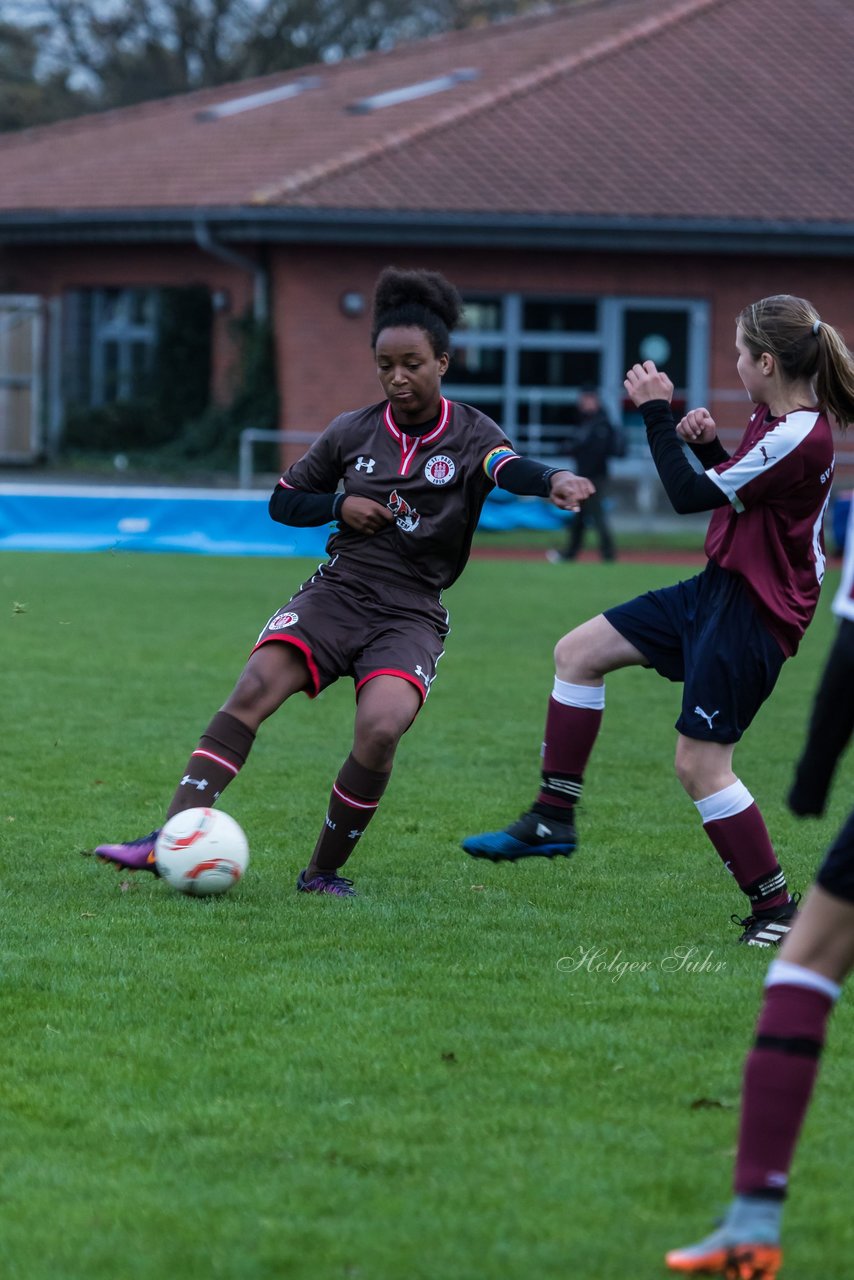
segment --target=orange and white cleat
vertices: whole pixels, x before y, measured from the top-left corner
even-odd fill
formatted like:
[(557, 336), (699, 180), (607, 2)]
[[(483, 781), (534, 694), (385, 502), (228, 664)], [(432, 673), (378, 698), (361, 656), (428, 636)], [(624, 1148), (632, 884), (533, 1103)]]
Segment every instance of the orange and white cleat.
[(720, 1239), (726, 1233), (718, 1231), (700, 1243), (671, 1251), (666, 1255), (665, 1262), (670, 1270), (684, 1274), (719, 1276), (727, 1280), (776, 1280), (782, 1265), (782, 1250), (777, 1244), (749, 1243), (727, 1243)]

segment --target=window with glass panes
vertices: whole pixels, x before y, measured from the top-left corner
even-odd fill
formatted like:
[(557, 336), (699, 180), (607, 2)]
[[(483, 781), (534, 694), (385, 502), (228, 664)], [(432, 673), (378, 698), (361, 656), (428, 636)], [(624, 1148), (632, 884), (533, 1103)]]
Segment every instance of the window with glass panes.
[(68, 372), (72, 400), (80, 404), (95, 406), (134, 399), (146, 394), (157, 347), (159, 290), (143, 288), (94, 288), (74, 291), (67, 301), (69, 342), (72, 346)]
[(708, 308), (704, 301), (654, 298), (528, 296), (518, 293), (466, 297), (464, 324), (454, 336), (454, 349), (443, 389), (448, 397), (474, 404), (502, 425), (516, 445), (525, 452), (545, 457), (563, 454), (576, 417), (576, 404), (582, 386), (596, 386), (610, 417), (627, 428), (630, 451), (645, 452), (641, 419), (623, 392), (625, 370), (637, 360), (652, 359), (669, 374), (675, 384), (674, 407), (679, 411), (688, 403), (701, 404), (706, 396)]

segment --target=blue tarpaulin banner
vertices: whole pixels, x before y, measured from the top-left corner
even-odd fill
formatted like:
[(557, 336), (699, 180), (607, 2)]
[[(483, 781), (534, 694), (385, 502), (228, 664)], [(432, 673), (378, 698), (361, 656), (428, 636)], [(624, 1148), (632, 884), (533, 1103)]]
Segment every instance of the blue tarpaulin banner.
[[(185, 552), (194, 554), (322, 557), (331, 526), (304, 529), (280, 525), (268, 517), (268, 491), (175, 489), (126, 486), (44, 486), (25, 484), (0, 484), (0, 550)], [(558, 528), (567, 518), (540, 499), (517, 499), (497, 489), (487, 501), (480, 524), (480, 529)]]
[(0, 485), (0, 548), (9, 550), (178, 552), (224, 555), (307, 556), (322, 558), (330, 527), (299, 529), (276, 524), (268, 515), (269, 492), (86, 486), (66, 488), (28, 485)]

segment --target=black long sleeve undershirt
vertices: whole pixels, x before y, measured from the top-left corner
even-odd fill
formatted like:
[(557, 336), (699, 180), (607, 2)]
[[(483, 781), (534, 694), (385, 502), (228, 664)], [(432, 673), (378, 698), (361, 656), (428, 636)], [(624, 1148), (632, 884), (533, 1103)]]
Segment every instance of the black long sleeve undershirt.
[(306, 527), (317, 526), (335, 521), (339, 516), (341, 506), (346, 495), (342, 493), (317, 494), (277, 485), (270, 498), (268, 507), (270, 516), (275, 520), (286, 525), (297, 527)]
[(730, 455), (720, 442), (719, 438), (715, 437), (712, 441), (705, 444), (695, 444), (687, 442), (692, 452), (705, 471), (729, 459)]
[[(270, 516), (276, 521), (290, 526), (301, 527), (317, 526), (338, 520), (345, 495), (340, 492), (333, 494), (318, 494), (277, 485), (270, 498), (268, 507)], [(557, 469), (529, 458), (513, 458), (501, 468), (497, 485), (515, 495), (548, 497), (550, 492), (550, 479)]]
[[(679, 515), (706, 511), (727, 505), (729, 500), (720, 488), (704, 474), (694, 471), (683, 450), (682, 443), (675, 430), (675, 423), (670, 403), (665, 400), (652, 400), (640, 406), (646, 427), (648, 441), (653, 460), (671, 505)], [(717, 440), (708, 444), (695, 447), (693, 451), (703, 467), (713, 466), (729, 456)]]
[(548, 497), (551, 489), (551, 478), (559, 468), (550, 467), (546, 464), (527, 457), (516, 457), (507, 462), (500, 468), (496, 481), (496, 486), (518, 496), (529, 496)]

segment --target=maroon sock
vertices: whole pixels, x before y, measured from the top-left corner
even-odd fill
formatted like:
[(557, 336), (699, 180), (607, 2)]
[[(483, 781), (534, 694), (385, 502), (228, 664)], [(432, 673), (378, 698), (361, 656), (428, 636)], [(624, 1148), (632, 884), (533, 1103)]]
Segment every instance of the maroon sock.
[(310, 869), (326, 872), (335, 872), (344, 865), (374, 814), (391, 776), (390, 772), (381, 772), (369, 769), (359, 763), (351, 753), (345, 761), (333, 785), (324, 827), (319, 837), (311, 859)]
[(245, 763), (255, 737), (254, 733), (241, 721), (227, 712), (219, 711), (214, 716), (191, 756), (182, 779), (177, 788), (167, 812), (168, 818), (191, 807), (212, 807), (230, 781), (234, 778)]
[(603, 713), (601, 709), (571, 706), (551, 697), (548, 706), (540, 790), (535, 803), (559, 809), (572, 809), (581, 795), (583, 775), (601, 725)]
[(817, 1075), (827, 1020), (834, 1003), (829, 993), (806, 987), (781, 983), (768, 986), (757, 1027), (755, 1044), (747, 1058), (744, 1075), (741, 1121), (734, 1183), (736, 1194), (784, 1194), (796, 1143)]
[(757, 805), (754, 801), (746, 808), (731, 816), (706, 822), (703, 828), (724, 864), (733, 875), (742, 891), (747, 894), (754, 909), (762, 910), (786, 904), (789, 900), (785, 877), (779, 865), (765, 824)]

